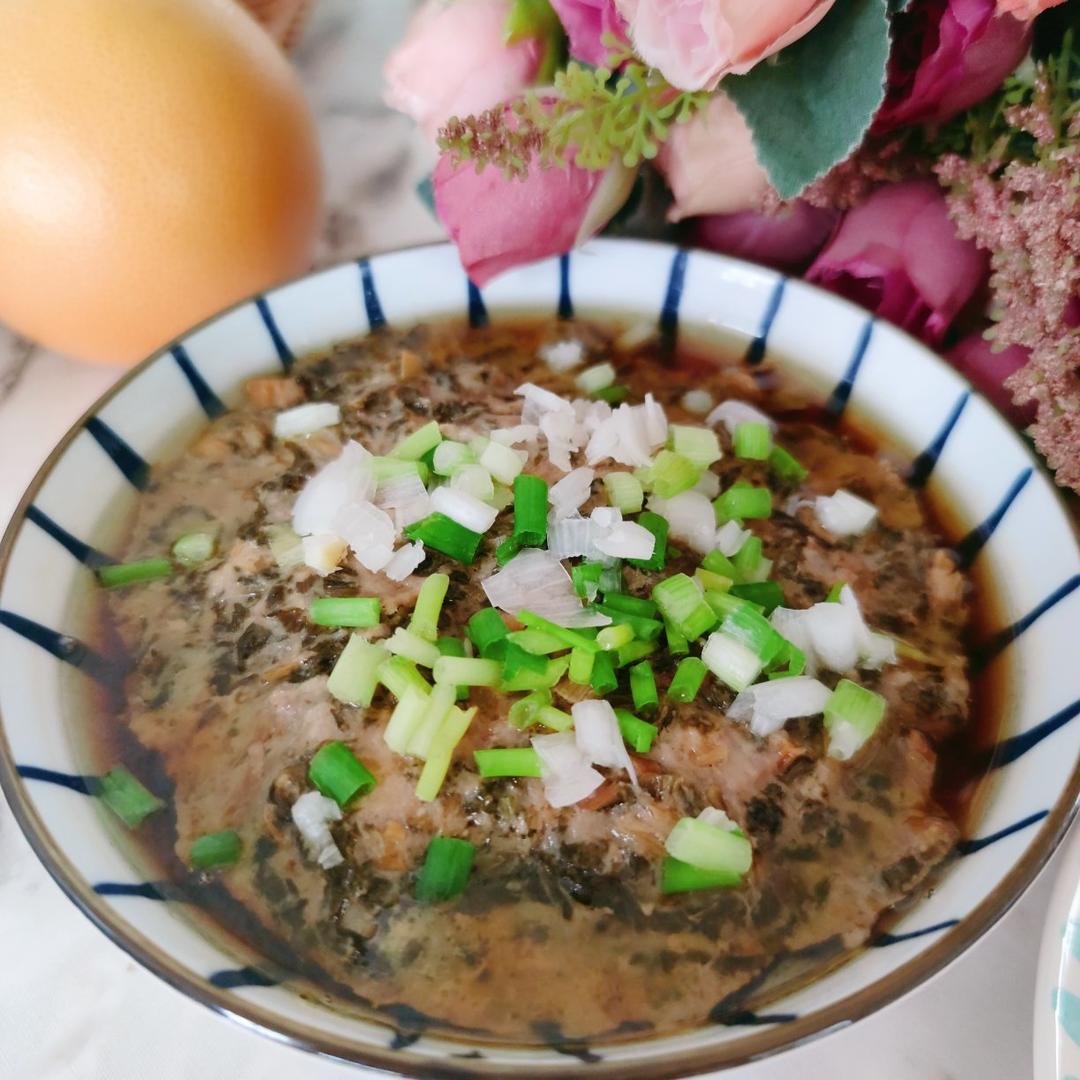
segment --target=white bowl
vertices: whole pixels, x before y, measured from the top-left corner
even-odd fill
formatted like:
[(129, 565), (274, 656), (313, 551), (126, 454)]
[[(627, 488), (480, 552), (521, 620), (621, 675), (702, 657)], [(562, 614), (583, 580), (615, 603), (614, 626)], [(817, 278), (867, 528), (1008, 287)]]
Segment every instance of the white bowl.
[[(321, 1053), (415, 1075), (547, 1076), (587, 1069), (594, 1077), (666, 1077), (735, 1064), (779, 1050), (855, 1021), (931, 977), (995, 922), (1033, 878), (1069, 824), (1080, 788), (1080, 672), (1076, 644), (1080, 620), (1080, 554), (1070, 521), (1050, 481), (1014, 430), (952, 370), (910, 337), (842, 300), (769, 270), (722, 257), (647, 243), (600, 240), (571, 255), (514, 270), (480, 292), (466, 280), (451, 246), (418, 248), (351, 263), (301, 279), (219, 315), (129, 373), (65, 437), (30, 486), (0, 547), (0, 782), (32, 846), (64, 890), (100, 928), (141, 963), (196, 1000), (263, 1032)], [(369, 1023), (336, 1014), (267, 979), (251, 961), (210, 941), (146, 880), (116, 843), (84, 775), (69, 719), (74, 701), (69, 679), (95, 677), (96, 654), (73, 637), (72, 600), (103, 545), (102, 509), (134, 498), (148, 463), (191, 436), (209, 416), (234, 401), (245, 378), (291, 365), (292, 357), (386, 323), (403, 326), (428, 317), (467, 313), (473, 321), (530, 311), (565, 315), (619, 312), (658, 322), (665, 334), (696, 325), (724, 333), (755, 362), (764, 355), (810, 378), (834, 413), (848, 409), (860, 424), (885, 433), (911, 456), (913, 484), (929, 484), (962, 531), (956, 550), (994, 584), (1001, 624), (976, 650), (983, 662), (1005, 666), (1004, 733), (993, 758), (994, 776), (977, 829), (933, 892), (871, 947), (825, 977), (775, 1002), (762, 1015), (746, 1015), (677, 1035), (633, 1043), (511, 1048), (451, 1041), (419, 1031), (406, 1020)]]

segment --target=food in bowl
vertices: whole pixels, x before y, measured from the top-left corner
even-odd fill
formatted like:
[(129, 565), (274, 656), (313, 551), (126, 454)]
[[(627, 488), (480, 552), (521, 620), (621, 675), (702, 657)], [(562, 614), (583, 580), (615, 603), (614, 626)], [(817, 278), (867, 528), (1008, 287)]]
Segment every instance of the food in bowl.
[(99, 641), (129, 667), (120, 707), (97, 702), (95, 752), (108, 770), (103, 795), (174, 887), (266, 957), (271, 970), (337, 1007), (485, 1040), (516, 1042), (644, 1037), (731, 1018), (838, 963), (923, 890), (966, 830), (978, 765), (968, 737), (982, 712), (969, 682), (966, 642), (974, 585), (955, 565), (929, 508), (885, 457), (834, 426), (768, 362), (750, 370), (605, 323), (521, 319), (479, 329), (441, 323), (379, 332), (299, 362), (289, 376), (251, 379), (244, 404), (213, 422), (181, 456), (158, 467), (139, 501), (120, 563), (100, 570)]

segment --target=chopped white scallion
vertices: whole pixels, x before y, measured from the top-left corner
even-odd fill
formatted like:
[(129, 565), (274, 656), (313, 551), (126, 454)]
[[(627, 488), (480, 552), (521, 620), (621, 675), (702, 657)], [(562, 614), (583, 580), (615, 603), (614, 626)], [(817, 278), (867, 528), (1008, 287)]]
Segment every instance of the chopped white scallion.
[(573, 413), (574, 409), (572, 403), (559, 395), (531, 383), (524, 383), (515, 390), (515, 395), (523, 398), (522, 413), (522, 422), (527, 423), (537, 423), (542, 415), (552, 411)]
[(595, 470), (588, 467), (580, 467), (572, 470), (549, 488), (548, 496), (557, 520), (575, 513), (591, 494), (591, 486), (595, 478)]
[(486, 502), (492, 500), (495, 495), (495, 487), (490, 473), (482, 466), (478, 464), (468, 464), (459, 468), (453, 475), (450, 481), (450, 488), (462, 491)]
[(548, 458), (560, 471), (568, 472), (572, 469), (571, 454), (579, 450), (586, 441), (586, 431), (574, 412), (550, 411), (540, 417), (539, 428), (547, 443)]
[(508, 485), (512, 484), (515, 478), (522, 470), (524, 463), (516, 452), (511, 448), (497, 442), (490, 441), (479, 457), (479, 462), (491, 475), (495, 480)]
[(295, 406), (278, 413), (274, 420), (274, 434), (276, 438), (287, 439), (306, 435), (339, 424), (341, 420), (340, 408), (337, 404), (313, 402)]
[(575, 384), (583, 393), (592, 394), (613, 384), (616, 378), (616, 372), (613, 366), (608, 361), (591, 366), (580, 373), (575, 380)]
[(765, 737), (781, 729), (788, 719), (817, 715), (822, 712), (831, 692), (824, 684), (808, 676), (797, 676), (755, 684), (739, 693), (726, 712), (731, 720), (748, 723), (753, 734), (759, 737)]
[(520, 424), (515, 426), (493, 430), (490, 434), (491, 440), (507, 446), (515, 446), (520, 443), (532, 443), (537, 440), (539, 433), (539, 427), (534, 424)]
[(571, 708), (574, 724), (574, 735), (577, 747), (591, 764), (615, 768), (625, 768), (634, 786), (638, 785), (637, 774), (622, 737), (613, 708), (607, 701), (590, 699), (575, 703)]
[(726, 557), (733, 557), (742, 547), (751, 534), (733, 521), (728, 521), (717, 530), (715, 536), (715, 545)]
[(622, 521), (610, 528), (605, 534), (594, 541), (594, 546), (609, 557), (647, 560), (652, 557), (655, 546), (655, 535), (644, 527), (632, 521)]
[(584, 347), (581, 341), (574, 340), (565, 340), (543, 345), (538, 349), (538, 355), (554, 372), (565, 372), (581, 365), (584, 359)]
[(333, 532), (334, 520), (341, 507), (350, 503), (368, 500), (375, 494), (376, 483), (368, 463), (371, 456), (367, 450), (355, 441), (348, 441), (339, 456), (311, 476), (298, 494), (294, 504), (292, 526), (298, 535)]
[(688, 411), (700, 415), (705, 415), (713, 408), (714, 399), (711, 393), (702, 389), (693, 389), (685, 392), (681, 400), (681, 405)]
[(417, 541), (397, 549), (389, 561), (383, 569), (383, 573), (392, 581), (402, 581), (413, 573), (423, 561), (426, 556), (425, 550), (422, 544)]
[(840, 604), (852, 610), (855, 618), (860, 657), (860, 667), (878, 670), (886, 664), (897, 663), (896, 641), (888, 635), (872, 631), (866, 623), (856, 596), (851, 587), (845, 584), (840, 591)]
[(323, 577), (332, 573), (337, 569), (347, 550), (347, 544), (340, 536), (329, 534), (316, 534), (303, 537), (301, 541), (304, 563)]
[(493, 526), (499, 511), (472, 494), (443, 485), (433, 490), (430, 497), (431, 508), (435, 511), (441, 513), (465, 528), (477, 533), (485, 533)]
[(316, 791), (310, 791), (300, 796), (292, 805), (291, 817), (301, 835), (306, 850), (321, 868), (328, 870), (343, 863), (344, 859), (331, 834), (329, 823), (342, 820), (342, 811), (336, 802)]
[(367, 569), (373, 572), (381, 570), (392, 558), (395, 539), (398, 531), (392, 518), (383, 510), (369, 502), (354, 502), (341, 507), (334, 519), (334, 532), (347, 542), (357, 560)]
[(706, 422), (710, 427), (722, 422), (733, 439), (737, 425), (746, 422), (767, 424), (771, 431), (775, 431), (777, 425), (773, 419), (749, 403), (734, 399), (730, 399), (723, 402), (710, 412), (706, 418)]
[(669, 535), (688, 544), (699, 554), (707, 554), (717, 546), (715, 541), (717, 532), (715, 511), (709, 499), (699, 492), (689, 490), (665, 500), (654, 496), (649, 499), (649, 508), (668, 521)]
[(399, 532), (409, 525), (427, 516), (431, 510), (431, 501), (424, 483), (416, 472), (408, 472), (379, 481), (374, 503), (380, 508), (391, 513), (396, 527)]
[(849, 536), (862, 534), (872, 525), (877, 516), (877, 509), (873, 504), (841, 488), (830, 496), (818, 496), (814, 501), (814, 511), (818, 521), (825, 529), (837, 536)]
[(628, 351), (638, 348), (652, 340), (657, 334), (657, 325), (655, 320), (641, 320), (628, 326), (614, 341), (615, 348), (621, 351)]
[(701, 493), (711, 500), (717, 498), (720, 493), (721, 485), (719, 476), (714, 472), (708, 469), (704, 469), (698, 481), (691, 490)]
[(539, 758), (544, 791), (549, 804), (555, 807), (573, 805), (589, 795), (603, 783), (603, 775), (591, 766), (587, 758), (578, 747), (574, 733), (562, 732), (557, 734), (534, 736), (531, 743)]
[(528, 547), (509, 560), (503, 568), (480, 583), (491, 605), (513, 615), (523, 610), (530, 611), (562, 626), (574, 627), (607, 625), (612, 620), (604, 615), (588, 612), (583, 608), (581, 598), (576, 595), (570, 576), (558, 558), (549, 550)]
[(739, 827), (724, 810), (710, 806), (705, 808), (697, 815), (697, 819), (711, 826), (729, 831), (736, 831)]

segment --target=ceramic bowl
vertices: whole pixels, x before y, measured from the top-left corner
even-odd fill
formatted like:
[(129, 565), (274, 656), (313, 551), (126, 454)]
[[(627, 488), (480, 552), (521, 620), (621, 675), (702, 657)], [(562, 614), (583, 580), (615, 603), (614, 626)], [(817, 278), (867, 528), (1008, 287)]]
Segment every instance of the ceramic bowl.
[[(930, 978), (989, 928), (1020, 894), (1055, 847), (1073, 814), (1080, 783), (1080, 666), (1075, 645), (1080, 619), (1080, 555), (1070, 521), (1050, 481), (1016, 432), (950, 368), (910, 337), (837, 298), (771, 271), (722, 257), (647, 243), (600, 240), (573, 254), (519, 269), (479, 290), (465, 279), (453, 249), (446, 245), (402, 251), (316, 273), (233, 308), (153, 356), (123, 379), (64, 438), (29, 488), (0, 547), (0, 713), (0, 781), (19, 821), (40, 858), (72, 900), (123, 949), (182, 992), (252, 1028), (317, 1052), (413, 1075), (544, 1077), (582, 1071), (598, 1077), (668, 1077), (745, 1062), (851, 1023)], [(233, 954), (204, 935), (124, 853), (92, 792), (95, 778), (82, 774), (74, 730), (72, 680), (98, 676), (98, 655), (79, 639), (71, 603), (107, 543), (102, 510), (134, 498), (152, 463), (235, 400), (246, 377), (285, 369), (303, 352), (387, 325), (462, 313), (474, 323), (526, 311), (562, 316), (618, 311), (656, 322), (669, 337), (695, 326), (721, 333), (753, 364), (767, 356), (820, 386), (825, 408), (887, 435), (909, 457), (911, 484), (931, 487), (958, 525), (957, 558), (993, 580), (1000, 620), (975, 647), (975, 663), (1004, 666), (1003, 732), (990, 761), (993, 773), (982, 816), (933, 892), (850, 962), (755, 1014), (745, 1014), (667, 1038), (611, 1045), (577, 1043), (515, 1048), (447, 1041), (406, 1024), (362, 1022), (336, 1014), (268, 978), (251, 958)]]

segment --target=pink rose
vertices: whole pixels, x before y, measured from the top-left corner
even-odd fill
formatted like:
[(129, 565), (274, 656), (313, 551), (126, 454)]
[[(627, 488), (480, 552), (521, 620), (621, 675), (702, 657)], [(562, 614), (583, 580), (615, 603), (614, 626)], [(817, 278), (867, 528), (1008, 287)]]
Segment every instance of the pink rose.
[(1022, 406), (1014, 405), (1010, 391), (1003, 385), (1006, 379), (1029, 362), (1030, 354), (1026, 348), (1014, 345), (997, 352), (993, 351), (992, 343), (985, 338), (981, 332), (976, 332), (962, 339), (945, 354), (952, 366), (965, 377), (1004, 415), (1018, 426), (1025, 426), (1034, 420), (1035, 410), (1034, 401)]
[(572, 57), (595, 66), (604, 66), (611, 49), (601, 40), (606, 33), (612, 35), (621, 42), (627, 42), (627, 29), (625, 21), (616, 9), (615, 0), (550, 0), (551, 4), (562, 23), (569, 39), (569, 52)]
[(806, 275), (807, 279), (850, 299), (931, 344), (940, 342), (953, 320), (985, 281), (988, 267), (987, 257), (973, 242), (960, 239), (948, 214), (943, 194), (932, 180), (913, 180), (878, 188), (866, 201), (847, 212), (829, 244), (821, 252)]
[(899, 13), (893, 21), (894, 44), (889, 57), (887, 95), (872, 125), (878, 133), (908, 124), (944, 121), (990, 95), (1028, 52), (1031, 28), (1008, 15), (995, 17), (994, 0), (916, 0), (907, 11)]
[(567, 252), (600, 231), (628, 197), (636, 173), (618, 163), (602, 173), (573, 166), (542, 168), (534, 162), (525, 178), (507, 178), (499, 168), (489, 165), (479, 173), (469, 161), (455, 167), (444, 153), (433, 171), (433, 186), (436, 211), (457, 246), (461, 261), (470, 279), (480, 286), (510, 267)]
[(382, 71), (386, 82), (385, 99), (388, 105), (411, 116), (432, 141), (449, 117), (478, 114), (518, 95), (535, 80), (542, 58), (542, 44), (530, 38), (509, 46), (505, 44), (505, 28), (512, 0), (427, 0), (411, 19), (406, 36), (388, 58)]
[(675, 201), (668, 214), (671, 221), (704, 214), (725, 214), (758, 207), (769, 186), (767, 174), (758, 162), (749, 129), (737, 107), (726, 95), (719, 93), (711, 98), (706, 110), (685, 124), (673, 126), (668, 142), (661, 145), (655, 164), (673, 193)]
[(997, 10), (999, 14), (1011, 14), (1020, 19), (1027, 20), (1032, 20), (1043, 11), (1061, 4), (1065, 0), (997, 0)]
[(671, 84), (685, 90), (712, 89), (726, 73), (743, 74), (756, 64), (807, 34), (831, 8), (833, 0), (615, 0), (621, 13), (626, 17), (636, 52), (649, 64), (658, 69)]
[(772, 213), (749, 211), (703, 217), (694, 223), (693, 237), (696, 244), (707, 249), (761, 263), (788, 273), (798, 273), (805, 269), (829, 238), (840, 216), (838, 211), (815, 207), (802, 200), (795, 200)]

